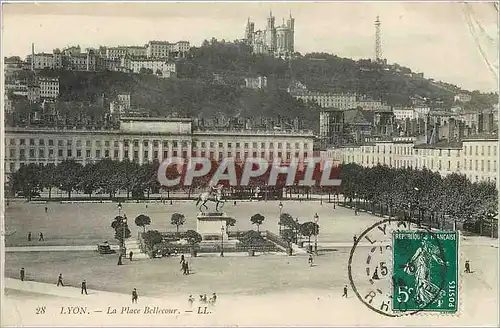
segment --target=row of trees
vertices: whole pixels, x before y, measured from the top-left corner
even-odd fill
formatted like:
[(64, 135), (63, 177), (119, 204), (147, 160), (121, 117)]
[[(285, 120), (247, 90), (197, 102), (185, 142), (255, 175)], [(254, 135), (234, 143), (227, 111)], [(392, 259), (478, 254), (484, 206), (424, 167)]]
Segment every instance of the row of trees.
[[(165, 176), (169, 179), (181, 178), (179, 185), (170, 187), (161, 186), (157, 179), (160, 162), (156, 161), (140, 164), (126, 160), (121, 162), (108, 159), (103, 159), (93, 163), (89, 163), (84, 166), (73, 160), (65, 160), (56, 165), (52, 164), (26, 164), (10, 176), (9, 183), (10, 190), (13, 194), (21, 192), (29, 199), (34, 195), (45, 190), (49, 192), (49, 200), (52, 196), (52, 191), (55, 187), (67, 193), (69, 199), (74, 192), (82, 192), (90, 197), (97, 193), (113, 199), (120, 189), (127, 192), (127, 198), (139, 199), (145, 196), (149, 197), (150, 193), (159, 193), (161, 189), (167, 191), (167, 197), (170, 197), (170, 191), (182, 189), (188, 191), (188, 198), (194, 189), (201, 187), (207, 187), (219, 166), (218, 162), (211, 160), (211, 171), (204, 176), (194, 178), (190, 185), (183, 184), (187, 168), (187, 163), (181, 170), (172, 165), (166, 169)], [(237, 186), (231, 189), (235, 192), (240, 192), (244, 190), (251, 190), (257, 187), (263, 188), (267, 185), (271, 170), (270, 166), (265, 173), (258, 177), (252, 177), (249, 182), (249, 186)], [(243, 173), (243, 166), (235, 164), (236, 181), (240, 184)], [(286, 186), (286, 175), (280, 174), (277, 180), (277, 184), (272, 188), (280, 188)], [(321, 179), (322, 172), (317, 165), (312, 178), (319, 183)], [(304, 178), (306, 172), (298, 171), (295, 177), (296, 183)], [(225, 186), (227, 191), (230, 186), (229, 180), (223, 180), (219, 183)], [(333, 191), (333, 188), (322, 188), (326, 190)], [(259, 168), (255, 165), (254, 170)], [(197, 170), (202, 167), (198, 166)]]
[(420, 224), (424, 220), (430, 224), (441, 224), (445, 221), (449, 221), (468, 224), (484, 220), (491, 222), (497, 220), (498, 192), (494, 183), (485, 181), (471, 183), (464, 175), (453, 173), (443, 177), (438, 173), (427, 169), (395, 168), (390, 168), (386, 166), (378, 166), (367, 168), (354, 164), (348, 164), (341, 167), (342, 190), (345, 200), (351, 202), (361, 200), (368, 210), (384, 215), (392, 216), (399, 213), (408, 217), (417, 217)]

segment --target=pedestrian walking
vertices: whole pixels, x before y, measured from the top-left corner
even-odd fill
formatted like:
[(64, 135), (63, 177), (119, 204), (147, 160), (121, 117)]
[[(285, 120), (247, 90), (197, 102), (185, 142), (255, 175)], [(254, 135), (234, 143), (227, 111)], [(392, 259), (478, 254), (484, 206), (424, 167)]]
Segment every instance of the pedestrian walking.
[(81, 284), (81, 293), (82, 295), (85, 291), (86, 296), (87, 294), (88, 296), (87, 291), (87, 287), (86, 280), (83, 280)]
[(185, 263), (185, 271), (186, 273), (184, 274), (189, 275), (190, 274), (189, 269), (189, 265), (187, 261)]
[(57, 286), (61, 286), (60, 285), (64, 287), (63, 280), (63, 278), (62, 273), (61, 273), (58, 278)]
[(357, 236), (355, 234), (353, 237), (353, 241), (355, 244), (357, 240)]
[(465, 273), (471, 273), (470, 267), (470, 263), (469, 260), (466, 260), (465, 265)]
[(21, 281), (24, 281), (25, 277), (25, 269), (23, 268), (21, 268), (20, 273), (20, 277)]
[(31, 231), (29, 232), (28, 233), (27, 237), (28, 241), (31, 241), (32, 237), (32, 235)]
[(194, 297), (191, 295), (189, 295), (188, 302), (190, 307), (192, 307), (194, 302)]
[(42, 232), (40, 232), (39, 237), (39, 241), (44, 241), (44, 236)]
[(48, 207), (45, 207), (45, 213), (49, 212), (48, 211)]
[(134, 288), (132, 292), (132, 303), (137, 303), (138, 299), (138, 294), (136, 288)]
[(130, 251), (129, 256), (130, 261), (132, 261), (133, 253), (133, 251)]
[(123, 265), (122, 260), (122, 254), (119, 255), (117, 266), (118, 265)]
[(345, 285), (343, 289), (343, 293), (342, 297), (348, 298), (346, 297), (348, 297), (347, 292), (348, 292), (347, 285)]
[(217, 298), (216, 293), (213, 293), (211, 298), (210, 299), (210, 304), (215, 305)]
[(310, 254), (308, 260), (309, 266), (312, 267), (313, 265), (313, 258), (312, 254)]
[(181, 265), (181, 270), (183, 273), (183, 275), (186, 275), (186, 269), (185, 262), (182, 262)]
[(182, 264), (185, 260), (185, 258), (183, 254), (182, 254), (180, 259), (180, 263), (182, 266)]

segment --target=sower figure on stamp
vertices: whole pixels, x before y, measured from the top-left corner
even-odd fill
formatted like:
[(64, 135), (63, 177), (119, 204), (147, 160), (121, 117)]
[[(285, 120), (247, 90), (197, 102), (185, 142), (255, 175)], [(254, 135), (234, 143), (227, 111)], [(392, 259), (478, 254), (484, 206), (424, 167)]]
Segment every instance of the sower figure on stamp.
[(136, 288), (134, 288), (132, 292), (132, 303), (137, 303), (138, 299), (138, 296)]
[(21, 281), (24, 281), (25, 277), (25, 269), (23, 268), (21, 268), (20, 273), (20, 277)]
[(415, 294), (417, 303), (422, 304), (428, 304), (433, 300), (435, 293), (440, 289), (431, 281), (430, 277), (431, 265), (433, 261), (437, 262), (440, 265), (448, 265), (439, 256), (439, 248), (431, 243), (429, 234), (427, 234), (423, 237), (421, 245), (415, 252), (410, 261), (406, 264), (404, 269), (407, 274), (415, 275)]
[(86, 280), (83, 280), (81, 284), (81, 293), (82, 295), (85, 291), (86, 296), (87, 294), (88, 296), (87, 291), (87, 287)]

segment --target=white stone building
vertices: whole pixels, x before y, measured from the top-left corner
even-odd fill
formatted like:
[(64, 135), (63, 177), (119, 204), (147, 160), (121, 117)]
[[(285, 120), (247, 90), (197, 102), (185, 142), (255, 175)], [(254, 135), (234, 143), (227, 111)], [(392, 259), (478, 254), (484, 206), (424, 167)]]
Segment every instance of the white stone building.
[(78, 162), (84, 164), (104, 158), (108, 158), (121, 161), (127, 158), (140, 164), (170, 157), (182, 157), (201, 156), (217, 160), (228, 157), (243, 160), (248, 157), (259, 157), (271, 160), (279, 158), (284, 162), (293, 158), (302, 161), (313, 156), (313, 133), (309, 131), (299, 131), (295, 132), (246, 130), (236, 131), (193, 131), (191, 119), (149, 118), (121, 118), (120, 130), (70, 130), (6, 128), (5, 135), (6, 148), (5, 155), (5, 172), (9, 173), (19, 169), (20, 165), (35, 163), (43, 164), (52, 163), (56, 164), (65, 159), (74, 159)]

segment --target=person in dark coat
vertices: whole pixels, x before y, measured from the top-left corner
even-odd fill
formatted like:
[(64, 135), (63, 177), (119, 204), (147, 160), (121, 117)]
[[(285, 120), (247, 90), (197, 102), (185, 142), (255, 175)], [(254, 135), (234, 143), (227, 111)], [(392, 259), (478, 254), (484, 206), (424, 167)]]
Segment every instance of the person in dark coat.
[(346, 297), (346, 298), (348, 297), (347, 292), (348, 292), (347, 285), (345, 285), (343, 289), (343, 293), (342, 297)]
[(138, 295), (135, 287), (132, 292), (132, 303), (137, 303), (138, 299)]
[(353, 238), (353, 242), (356, 243), (357, 239), (356, 235), (354, 235)]
[(129, 256), (130, 261), (132, 261), (133, 253), (133, 251), (130, 251)]
[(57, 286), (61, 286), (60, 285), (64, 287), (63, 280), (63, 278), (62, 273), (61, 273), (58, 278)]
[(86, 296), (87, 294), (88, 296), (87, 291), (87, 287), (86, 280), (83, 280), (81, 284), (81, 293), (82, 295), (85, 291)]
[(40, 232), (39, 237), (39, 241), (44, 241), (44, 236), (42, 232)]
[(28, 233), (27, 237), (28, 241), (31, 241), (32, 237), (32, 235), (31, 231), (29, 232)]
[(183, 262), (185, 263), (185, 274), (188, 275), (189, 275), (189, 265), (187, 261)]
[(21, 281), (24, 281), (25, 277), (25, 269), (23, 268), (21, 268), (20, 273), (20, 277)]

